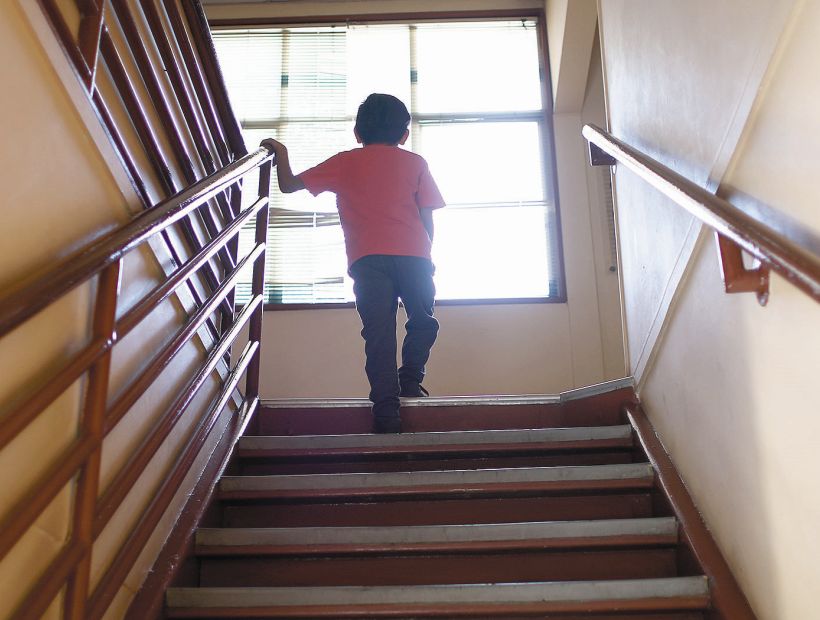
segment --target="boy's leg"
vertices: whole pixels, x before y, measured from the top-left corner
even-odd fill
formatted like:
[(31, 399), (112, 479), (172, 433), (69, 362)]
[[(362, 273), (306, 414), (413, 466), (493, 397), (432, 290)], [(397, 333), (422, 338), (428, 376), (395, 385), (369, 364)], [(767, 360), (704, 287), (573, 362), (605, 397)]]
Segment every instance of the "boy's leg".
[(431, 261), (422, 257), (396, 257), (398, 291), (404, 305), (408, 319), (405, 325), (406, 333), (402, 348), (402, 365), (398, 372), (402, 395), (415, 396), (426, 395), (419, 387), (425, 375), (425, 365), (429, 359), (430, 351), (436, 339), (440, 323), (433, 317), (435, 290), (433, 279), (434, 268)]
[(374, 255), (361, 258), (351, 266), (350, 273), (354, 280), (354, 290), (357, 310), (363, 323), (362, 336), (365, 341), (366, 364), (365, 368), (371, 390), (369, 399), (373, 402), (374, 429), (380, 432), (400, 432), (399, 403), (399, 389), (396, 359), (396, 317), (398, 302), (398, 295), (390, 274), (391, 268), (389, 257)]

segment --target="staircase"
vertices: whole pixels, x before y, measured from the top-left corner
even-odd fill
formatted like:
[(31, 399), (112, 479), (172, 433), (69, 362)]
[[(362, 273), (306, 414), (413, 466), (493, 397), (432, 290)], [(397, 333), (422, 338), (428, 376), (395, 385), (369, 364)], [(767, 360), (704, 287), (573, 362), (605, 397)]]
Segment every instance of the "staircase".
[(510, 398), (408, 400), (403, 407), (404, 435), (368, 435), (369, 415), (364, 402), (287, 403), (260, 410), (255, 434), (241, 437), (203, 526), (196, 532), (194, 572), (166, 593), (166, 618), (456, 618), (507, 618), (511, 617), (682, 620), (724, 617), (711, 612), (710, 584), (679, 535), (679, 522), (656, 484), (656, 476), (621, 405), (634, 398), (631, 390), (617, 389), (597, 396), (553, 402)]

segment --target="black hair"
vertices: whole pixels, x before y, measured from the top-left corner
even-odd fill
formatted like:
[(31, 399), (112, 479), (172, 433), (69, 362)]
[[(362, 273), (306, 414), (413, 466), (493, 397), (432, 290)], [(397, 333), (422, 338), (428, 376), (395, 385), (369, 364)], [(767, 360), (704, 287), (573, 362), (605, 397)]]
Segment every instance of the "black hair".
[(373, 144), (380, 144), (397, 145), (407, 129), (411, 118), (406, 106), (397, 98), (387, 94), (374, 93), (369, 95), (359, 107), (357, 113), (355, 129), (364, 145)]

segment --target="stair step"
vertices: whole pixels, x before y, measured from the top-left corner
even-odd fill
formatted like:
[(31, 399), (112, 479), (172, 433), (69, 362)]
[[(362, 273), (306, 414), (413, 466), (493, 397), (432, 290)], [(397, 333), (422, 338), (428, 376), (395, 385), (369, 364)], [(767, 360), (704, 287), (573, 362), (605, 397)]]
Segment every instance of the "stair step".
[(281, 586), (406, 585), (620, 579), (671, 577), (677, 575), (677, 522), (673, 517), (657, 519), (398, 527), (204, 529), (196, 533), (196, 552), (200, 559), (200, 586)]
[(261, 587), (430, 585), (445, 584), (485, 584), (490, 583), (636, 579), (677, 577), (677, 550), (668, 546), (636, 548), (558, 548), (508, 550), (393, 553), (295, 556), (279, 555), (204, 556), (199, 558), (199, 587)]
[(395, 435), (334, 435), (243, 437), (237, 444), (237, 475), (279, 475), (296, 474), (442, 470), (622, 464), (633, 462), (633, 445), (631, 427), (627, 425), (620, 426), (523, 430), (435, 432)]
[(196, 534), (196, 554), (203, 555), (265, 554), (270, 555), (343, 554), (436, 551), (589, 547), (619, 547), (639, 545), (674, 545), (678, 540), (677, 520), (671, 516), (662, 518), (577, 521), (395, 527), (356, 527), (230, 528), (199, 529)]
[(501, 614), (611, 612), (619, 613), (706, 610), (709, 605), (709, 592), (706, 577), (699, 576), (659, 579), (631, 580), (447, 585), (416, 586), (267, 588), (170, 588), (166, 594), (167, 617), (320, 617), (333, 618), (366, 615), (370, 617), (440, 617), (444, 615), (470, 617), (493, 617)]
[(298, 436), (246, 436), (241, 438), (238, 444), (239, 457), (303, 458), (312, 457), (345, 456), (392, 455), (471, 453), (491, 453), (523, 451), (541, 451), (614, 448), (632, 448), (632, 428), (628, 424), (618, 426), (519, 430), (469, 431), (409, 433), (394, 435), (320, 435)]
[(483, 453), (440, 454), (430, 453), (426, 456), (416, 454), (348, 456), (302, 459), (296, 458), (279, 459), (246, 457), (236, 460), (233, 475), (290, 475), (336, 473), (366, 473), (412, 471), (427, 471), (568, 466), (583, 466), (632, 463), (635, 459), (631, 449), (618, 448), (603, 450), (561, 451), (535, 453), (531, 452), (518, 452), (498, 454)]
[(551, 494), (546, 502), (543, 495), (526, 497), (511, 495), (495, 497), (422, 498), (402, 497), (388, 502), (358, 498), (348, 501), (331, 498), (324, 500), (266, 500), (221, 502), (221, 524), (226, 527), (291, 527), (314, 526), (334, 527), (357, 526), (399, 526), (519, 522), (526, 521), (585, 520), (631, 518), (646, 518), (653, 515), (653, 504), (650, 492), (618, 491), (594, 495), (586, 494)]
[[(579, 427), (623, 424), (625, 420), (620, 405), (635, 398), (630, 380), (618, 380), (557, 395), (442, 397), (418, 399), (403, 399), (402, 415), (405, 432), (543, 428), (572, 426)], [(370, 402), (362, 399), (294, 399), (290, 400), (264, 401), (258, 415), (258, 435), (298, 435), (368, 433), (372, 425)]]
[(220, 499), (367, 497), (379, 496), (500, 494), (540, 492), (607, 490), (652, 488), (654, 473), (651, 465), (647, 463), (608, 465), (439, 471), (374, 473), (353, 473), (264, 476), (226, 476), (221, 479), (219, 487)]

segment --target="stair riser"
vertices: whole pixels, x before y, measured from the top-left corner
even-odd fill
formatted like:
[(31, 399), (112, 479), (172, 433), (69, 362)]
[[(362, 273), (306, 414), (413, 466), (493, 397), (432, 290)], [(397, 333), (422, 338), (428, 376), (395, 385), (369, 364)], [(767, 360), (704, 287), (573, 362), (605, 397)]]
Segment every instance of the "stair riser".
[(632, 518), (644, 518), (652, 516), (652, 501), (649, 493), (614, 493), (616, 494), (539, 497), (477, 498), (379, 502), (341, 503), (265, 502), (222, 502), (222, 527), (301, 527), (324, 526), (377, 526), (459, 524)]
[(412, 459), (406, 458), (388, 459), (345, 459), (303, 462), (281, 460), (277, 462), (260, 459), (243, 458), (239, 461), (237, 475), (275, 475), (325, 473), (347, 473), (358, 472), (365, 473), (411, 471), (421, 471), (529, 467), (603, 465), (632, 463), (634, 458), (630, 450), (595, 453), (534, 455), (530, 456), (502, 456), (496, 457), (437, 459)]
[[(578, 410), (579, 404), (568, 405), (521, 405), (505, 406), (481, 405), (461, 407), (457, 406), (406, 406), (402, 408), (403, 432), (435, 432), (465, 430), (489, 430), (605, 426), (622, 424), (624, 419), (618, 408), (593, 408)], [(255, 434), (264, 435), (301, 435), (356, 434), (369, 433), (372, 429), (372, 415), (367, 407), (353, 407), (342, 409), (316, 408), (281, 409), (261, 409), (259, 413), (259, 426)]]
[[(704, 607), (701, 599), (681, 600), (681, 609), (660, 614), (654, 613), (644, 614), (643, 609), (652, 612), (654, 607), (662, 605), (663, 601), (646, 600), (639, 609), (613, 613), (612, 607), (618, 604), (588, 605), (497, 605), (490, 609), (486, 606), (411, 607), (403, 611), (392, 605), (374, 606), (341, 610), (337, 607), (314, 607), (310, 608), (278, 606), (267, 608), (213, 608), (208, 610), (179, 608), (166, 612), (166, 618), (191, 618), (198, 619), (213, 618), (320, 619), (341, 619), (385, 618), (412, 620), (422, 618), (450, 619), (455, 618), (471, 618), (485, 620), (503, 620), (513, 618), (537, 618), (541, 620), (619, 620), (703, 620), (704, 613), (690, 610)], [(592, 616), (584, 611), (594, 612)]]
[[(177, 610), (166, 611), (166, 618), (186, 618), (194, 620), (203, 620), (207, 618), (287, 618), (305, 620), (313, 618), (334, 618), (359, 619), (367, 617), (375, 617), (390, 618), (394, 620), (420, 618), (471, 618), (483, 620), (505, 620), (513, 618), (547, 620), (593, 620), (588, 614), (545, 613), (541, 611), (528, 611), (505, 610), (489, 616), (486, 611), (471, 613), (467, 611), (457, 614), (451, 611), (435, 614), (431, 613), (424, 615), (415, 613), (411, 616), (384, 613), (380, 615), (354, 615), (342, 614), (337, 610), (327, 610), (321, 616), (302, 611), (279, 610), (279, 615), (242, 610), (212, 610), (206, 615), (200, 610)], [(653, 613), (636, 615), (635, 612), (615, 613), (595, 613), (594, 620), (706, 620), (703, 613), (682, 611), (681, 612)]]
[(270, 587), (274, 586), (415, 585), (437, 584), (593, 580), (670, 577), (675, 575), (676, 557), (673, 549), (651, 549), (647, 550), (626, 550), (557, 552), (553, 551), (482, 554), (455, 554), (443, 556), (430, 556), (303, 558), (201, 558), (201, 586)]

